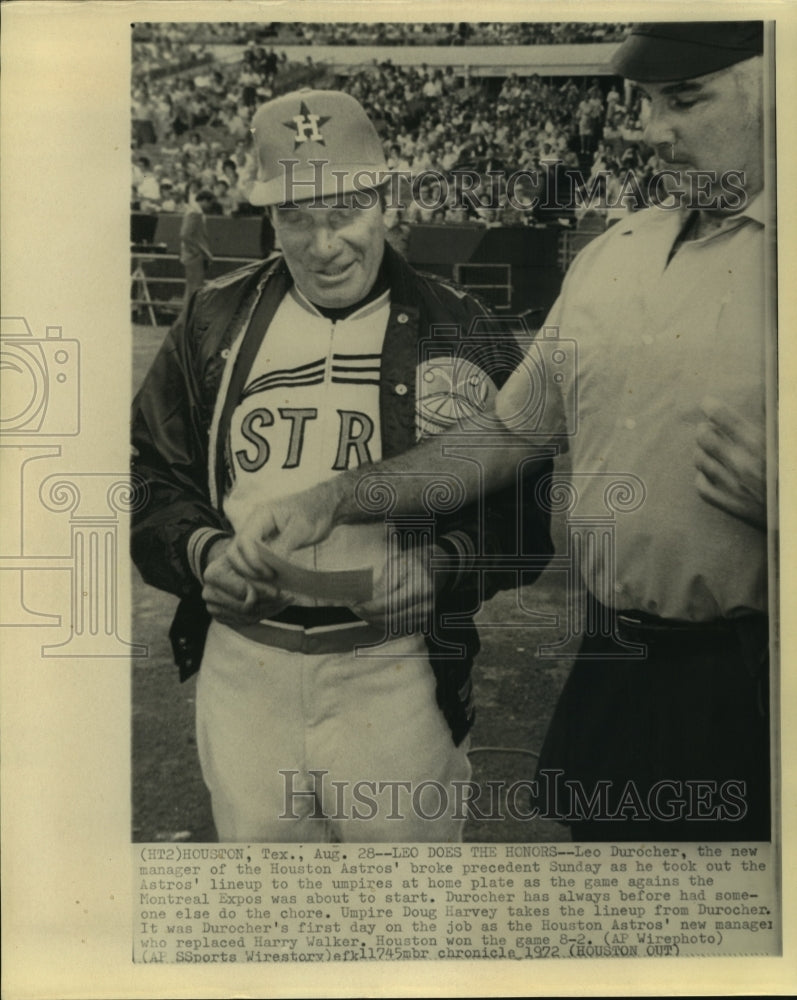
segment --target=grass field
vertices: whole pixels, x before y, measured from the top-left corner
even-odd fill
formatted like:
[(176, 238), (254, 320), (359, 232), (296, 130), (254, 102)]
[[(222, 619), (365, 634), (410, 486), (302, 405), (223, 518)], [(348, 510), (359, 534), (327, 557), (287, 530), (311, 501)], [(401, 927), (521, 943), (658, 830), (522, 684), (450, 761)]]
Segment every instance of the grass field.
[[(560, 658), (538, 659), (535, 654), (540, 643), (554, 643), (566, 633), (563, 625), (538, 625), (534, 616), (545, 615), (556, 621), (565, 606), (562, 575), (547, 571), (536, 583), (521, 590), (498, 594), (480, 613), (482, 649), (475, 666), (477, 719), (472, 735), (473, 778), (486, 789), (488, 781), (506, 783), (532, 778), (536, 761), (531, 754), (539, 750), (552, 710), (570, 667), (573, 649), (566, 648)], [(133, 583), (134, 641), (147, 644), (150, 654), (132, 662), (133, 738), (133, 841), (176, 840), (206, 841), (216, 839), (208, 799), (197, 761), (193, 722), (195, 679), (180, 685), (166, 634), (177, 599), (146, 586), (135, 572)], [(508, 842), (570, 839), (567, 828), (547, 820), (469, 820), (464, 837), (468, 841)], [(137, 388), (167, 329), (136, 325), (133, 332), (134, 381)]]

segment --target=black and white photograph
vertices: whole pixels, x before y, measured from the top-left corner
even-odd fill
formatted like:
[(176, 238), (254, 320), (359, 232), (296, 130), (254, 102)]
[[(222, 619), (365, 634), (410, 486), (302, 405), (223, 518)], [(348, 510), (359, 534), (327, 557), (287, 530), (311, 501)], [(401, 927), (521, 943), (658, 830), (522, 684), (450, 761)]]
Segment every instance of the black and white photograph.
[[(501, 839), (770, 841), (769, 608), (768, 538), (777, 531), (773, 468), (767, 462), (767, 365), (775, 353), (775, 328), (766, 304), (774, 266), (775, 203), (765, 184), (769, 112), (764, 103), (765, 25), (758, 21), (661, 23), (141, 24), (133, 26), (134, 229), (153, 236), (135, 246), (135, 352), (160, 347), (133, 403), (133, 476), (143, 495), (133, 512), (132, 556), (145, 582), (179, 598), (170, 636), (185, 687), (154, 686), (152, 657), (136, 663), (134, 753), (141, 768), (134, 790), (166, 829), (156, 830), (142, 804), (140, 839), (194, 838), (195, 803), (174, 795), (198, 755), (218, 839), (232, 842), (461, 841), (469, 812)], [(162, 599), (146, 591), (135, 637), (148, 642), (169, 632)], [(179, 699), (195, 705), (196, 718), (168, 749), (157, 738)], [(584, 640), (571, 651), (565, 641), (578, 625)]]
[[(788, 926), (793, 785), (788, 756), (791, 446), (788, 330), (794, 317), (788, 251), (794, 223), (789, 117), (794, 19), (766, 5), (467, 6), (471, 21), (447, 21), (454, 9), (307, 3), (301, 10), (238, 4), (37, 5), (19, 2), (3, 52), (10, 74), (2, 145), (18, 147), (4, 173), (5, 269), (2, 320), (3, 601), (5, 754), (4, 895), (16, 968), (5, 978), (9, 996), (314, 996), (602, 993), (633, 982), (635, 991), (789, 993), (795, 982)], [(46, 903), (59, 933), (46, 972), (32, 973)], [(58, 75), (70, 39), (96, 70)], [(72, 955), (76, 941), (104, 967), (93, 983)], [(62, 872), (64, 889), (43, 890), (38, 865)], [(10, 261), (29, 241), (41, 260)]]

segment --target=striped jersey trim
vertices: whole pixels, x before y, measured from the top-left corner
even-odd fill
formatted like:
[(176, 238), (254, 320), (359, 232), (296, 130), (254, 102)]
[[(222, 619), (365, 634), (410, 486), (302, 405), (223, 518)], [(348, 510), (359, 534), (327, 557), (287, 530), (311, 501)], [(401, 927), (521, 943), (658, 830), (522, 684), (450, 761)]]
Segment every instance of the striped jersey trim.
[(291, 369), (280, 369), (261, 375), (248, 384), (244, 389), (241, 395), (241, 401), (259, 393), (280, 388), (302, 386), (318, 384), (323, 381), (325, 373), (325, 359), (322, 357), (315, 361), (303, 364)]
[(187, 549), (187, 559), (192, 572), (199, 582), (203, 583), (203, 556), (212, 543), (220, 538), (229, 537), (227, 533), (212, 527), (204, 527), (193, 532), (189, 539)]
[(333, 376), (331, 380), (333, 384), (371, 385), (377, 386), (380, 385), (379, 379), (367, 378), (339, 377)]
[(381, 369), (381, 354), (333, 354), (331, 370), (331, 382), (337, 384), (346, 384), (379, 385)]
[[(323, 357), (290, 369), (280, 369), (261, 375), (248, 384), (242, 392), (241, 401), (259, 393), (278, 389), (316, 385), (323, 382), (326, 374), (326, 362)], [(333, 354), (331, 368), (331, 382), (337, 384), (380, 385), (379, 377), (381, 370), (381, 354)]]

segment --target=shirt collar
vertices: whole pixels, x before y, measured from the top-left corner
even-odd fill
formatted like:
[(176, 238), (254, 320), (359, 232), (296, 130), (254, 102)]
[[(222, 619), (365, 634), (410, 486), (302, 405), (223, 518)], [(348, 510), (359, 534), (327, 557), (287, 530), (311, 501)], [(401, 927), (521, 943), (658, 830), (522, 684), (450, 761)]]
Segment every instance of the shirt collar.
[[(744, 219), (749, 219), (762, 226), (766, 225), (767, 206), (765, 192), (762, 190), (751, 199), (743, 210), (727, 217), (722, 228), (724, 230)], [(683, 209), (678, 211), (665, 213), (673, 220), (673, 227), (676, 233), (681, 231), (690, 214), (690, 209)], [(622, 230), (625, 235), (633, 233), (639, 221), (633, 215), (628, 219), (624, 221)]]
[(766, 203), (763, 189), (747, 202), (746, 206), (739, 212), (727, 215), (722, 221), (722, 225), (715, 231), (720, 232), (732, 228), (744, 220), (748, 219), (757, 223), (762, 226), (765, 226), (766, 208)]
[(740, 217), (747, 217), (763, 226), (766, 225), (766, 209), (765, 192), (762, 190), (750, 200), (745, 209), (739, 213)]
[(726, 216), (715, 230), (707, 234), (704, 238), (710, 239), (717, 235), (733, 230), (742, 225), (749, 220), (759, 226), (765, 227), (766, 204), (763, 190), (748, 202), (744, 209), (739, 212)]
[[(368, 299), (363, 305), (342, 317), (348, 320), (361, 320), (384, 307), (390, 298), (390, 290), (386, 289), (374, 299)], [(293, 285), (289, 292), (296, 303), (309, 312), (318, 317), (324, 317), (323, 313), (301, 291), (297, 286)]]

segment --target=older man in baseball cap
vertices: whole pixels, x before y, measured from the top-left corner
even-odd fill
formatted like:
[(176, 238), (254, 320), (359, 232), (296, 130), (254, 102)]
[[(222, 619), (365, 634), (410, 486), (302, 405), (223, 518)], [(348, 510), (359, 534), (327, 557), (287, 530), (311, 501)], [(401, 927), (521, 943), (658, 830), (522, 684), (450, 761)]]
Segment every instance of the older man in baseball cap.
[[(589, 840), (768, 839), (770, 835), (766, 446), (766, 356), (773, 347), (767, 274), (771, 271), (764, 186), (763, 33), (759, 22), (687, 22), (636, 25), (618, 51), (613, 67), (643, 89), (650, 103), (645, 136), (681, 195), (630, 216), (581, 251), (545, 324), (576, 344), (578, 363), (572, 377), (559, 373), (565, 428), (571, 435), (572, 481), (579, 525), (596, 526), (581, 547), (581, 571), (588, 595), (583, 644), (554, 714), (540, 757), (536, 803), (542, 814), (570, 822), (574, 838)], [(404, 456), (395, 511), (415, 510), (422, 478), (408, 473), (456, 471), (473, 496), (513, 478), (519, 441), (537, 442), (528, 404), (538, 357), (534, 348), (498, 394), (495, 407), (507, 443), (478, 450), (478, 468), (444, 451), (445, 434)], [(260, 539), (279, 533), (287, 547), (320, 538), (329, 525), (367, 517), (356, 497), (358, 473), (354, 471), (262, 512), (242, 544), (252, 561)]]
[[(412, 450), (420, 436), (444, 429), (464, 409), (474, 413), (487, 406), (507, 376), (507, 358), (521, 360), (512, 336), (491, 336), (490, 318), (477, 300), (440, 280), (420, 276), (386, 244), (382, 189), (387, 179), (381, 141), (363, 108), (349, 94), (307, 89), (277, 98), (258, 110), (252, 124), (259, 171), (250, 200), (268, 207), (282, 254), (205, 284), (171, 332), (134, 403), (134, 471), (147, 483), (146, 501), (135, 514), (133, 555), (146, 581), (183, 598), (171, 634), (183, 677), (198, 671), (196, 741), (220, 839), (243, 841), (443, 841), (460, 839), (469, 797), (467, 735), (473, 719), (471, 668), (478, 643), (470, 615), (484, 596), (515, 581), (493, 573), (485, 589), (467, 570), (476, 552), (550, 551), (547, 518), (532, 508), (518, 526), (512, 490), (492, 497), (487, 510), (452, 503), (411, 532), (374, 525), (342, 526), (286, 564), (243, 561), (235, 539), (273, 502), (343, 473)], [(430, 550), (447, 555), (450, 572), (431, 574)]]

